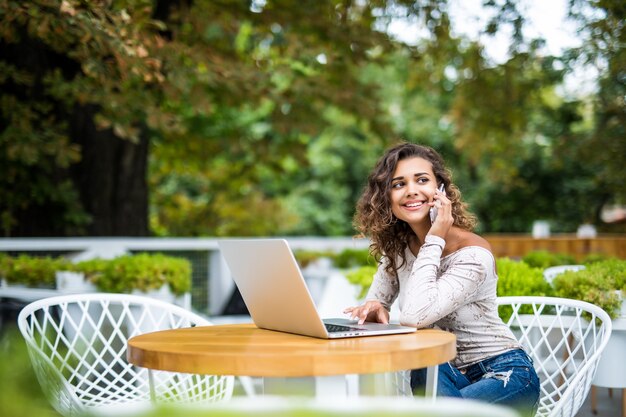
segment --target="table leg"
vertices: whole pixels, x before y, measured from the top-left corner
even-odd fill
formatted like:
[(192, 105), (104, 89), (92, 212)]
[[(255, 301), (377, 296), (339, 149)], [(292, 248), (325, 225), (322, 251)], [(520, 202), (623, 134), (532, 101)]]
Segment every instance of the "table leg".
[(150, 398), (152, 403), (156, 403), (156, 398), (155, 387), (153, 371), (152, 369), (148, 369), (148, 377), (150, 394)]
[(305, 377), (267, 377), (263, 378), (263, 382), (262, 395), (301, 396), (315, 395), (317, 398), (358, 396), (360, 390), (359, 375), (337, 375), (335, 376)]
[(346, 389), (347, 396), (352, 397), (359, 396), (360, 389), (359, 388), (359, 375), (357, 374), (347, 374), (349, 375), (345, 375), (345, 379)]
[(436, 364), (435, 366), (427, 367), (426, 383), (425, 392), (425, 397), (432, 397), (433, 402), (435, 401), (436, 397), (438, 378), (438, 367)]
[(359, 382), (358, 375), (350, 374), (352, 375), (340, 375), (317, 377), (315, 379), (315, 394), (317, 398), (340, 397), (359, 396)]
[[(340, 397), (338, 398), (356, 397), (361, 395), (370, 396), (386, 396), (411, 395), (409, 381), (401, 381), (403, 386), (399, 388), (396, 373), (382, 373), (378, 374), (356, 374), (310, 377), (287, 378), (283, 377), (262, 378), (262, 395), (309, 395), (313, 393), (317, 398)], [(427, 376), (427, 387), (436, 384), (437, 372), (433, 371), (431, 376)], [(428, 395), (434, 397), (435, 388), (430, 388)], [(435, 365), (432, 370), (438, 369)]]

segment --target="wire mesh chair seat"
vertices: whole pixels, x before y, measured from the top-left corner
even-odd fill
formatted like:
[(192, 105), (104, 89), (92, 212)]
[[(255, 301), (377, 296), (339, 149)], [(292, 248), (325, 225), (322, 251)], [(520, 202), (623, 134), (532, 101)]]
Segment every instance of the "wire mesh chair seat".
[(128, 339), (142, 333), (175, 328), (211, 325), (209, 321), (178, 306), (146, 297), (126, 294), (91, 293), (53, 297), (36, 301), (23, 308), (18, 317), (18, 326), (26, 342), (31, 362), (41, 386), (49, 401), (58, 412), (66, 416), (93, 414), (106, 414), (133, 413), (150, 409), (154, 403), (184, 403), (203, 404), (227, 400), (232, 396), (234, 378), (230, 376), (195, 375), (152, 370), (152, 390), (148, 370), (128, 363), (126, 357)]
[(582, 301), (551, 297), (516, 296), (512, 297), (498, 297), (497, 303), (507, 324), (532, 359), (540, 381), (540, 398), (536, 416), (574, 416), (583, 404), (588, 393), (602, 353), (611, 335), (612, 323), (607, 313), (595, 305)]

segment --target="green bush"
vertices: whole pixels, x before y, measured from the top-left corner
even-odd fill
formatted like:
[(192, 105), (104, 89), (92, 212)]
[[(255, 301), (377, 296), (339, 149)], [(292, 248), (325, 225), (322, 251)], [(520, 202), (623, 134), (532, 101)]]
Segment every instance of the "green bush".
[(306, 268), (310, 264), (315, 261), (321, 258), (328, 258), (332, 260), (336, 256), (334, 252), (330, 251), (304, 250), (301, 249), (294, 251), (294, 256), (296, 260), (301, 268)]
[(54, 288), (56, 283), (55, 280), (55, 272), (59, 270), (68, 270), (70, 262), (61, 258), (41, 257), (37, 257), (26, 255), (21, 255), (14, 258), (7, 257), (1, 262), (3, 275), (8, 283), (17, 284), (22, 284), (28, 287), (49, 288)]
[(355, 267), (368, 266), (377, 266), (378, 264), (376, 260), (370, 253), (368, 249), (345, 249), (336, 255), (334, 263), (336, 267), (346, 269)]
[(377, 267), (369, 265), (361, 267), (357, 269), (352, 270), (346, 273), (346, 277), (349, 282), (356, 285), (360, 287), (358, 298), (362, 298), (366, 295), (369, 288), (373, 280), (373, 278), (377, 270)]
[(543, 250), (533, 251), (526, 254), (522, 259), (525, 263), (532, 267), (544, 269), (554, 266), (576, 264), (576, 259), (571, 255), (563, 253), (555, 253)]
[(587, 255), (582, 259), (581, 263), (585, 265), (589, 265), (595, 263), (604, 261), (612, 259), (616, 259), (615, 258), (603, 253), (592, 253)]
[(557, 276), (553, 281), (554, 290), (557, 297), (561, 297), (581, 300), (589, 302), (600, 307), (608, 313), (612, 318), (616, 317), (621, 306), (621, 298), (615, 291), (620, 290), (626, 295), (626, 260), (612, 259), (589, 264), (584, 270), (574, 271), (567, 271)]
[(151, 254), (143, 253), (134, 255), (126, 255), (107, 261), (93, 261), (84, 268), (93, 267), (91, 279), (101, 292), (127, 293), (136, 289), (142, 291), (157, 290), (168, 283), (173, 294), (181, 295), (190, 290), (191, 284), (191, 266), (189, 261), (181, 258), (171, 257), (160, 254)]
[(142, 291), (158, 289), (167, 283), (174, 294), (181, 295), (190, 290), (191, 286), (191, 264), (185, 259), (157, 254), (144, 253), (135, 255), (128, 255), (109, 260), (99, 259), (78, 262), (74, 264), (65, 258), (35, 257), (23, 254), (17, 257), (0, 256), (0, 275), (12, 284), (21, 284), (31, 287), (54, 288), (56, 284), (55, 275), (56, 271), (71, 271), (84, 273), (86, 279), (96, 285), (99, 290), (105, 292), (128, 293), (135, 289)]
[(506, 258), (499, 258), (496, 260), (498, 279), (497, 292), (498, 296), (514, 296), (521, 295), (548, 296), (552, 296), (552, 289), (549, 283), (545, 280), (542, 269), (533, 267), (522, 261), (517, 261)]
[[(496, 261), (498, 277), (497, 292), (497, 296), (548, 296), (552, 295), (552, 289), (550, 285), (543, 276), (543, 269), (533, 267), (522, 261), (517, 261), (506, 258), (498, 258)], [(512, 308), (509, 306), (501, 306), (499, 310), (500, 317), (506, 321), (512, 315)], [(532, 313), (531, 306), (524, 306), (520, 312), (523, 313)]]
[(2, 389), (0, 389), (0, 415), (7, 417), (63, 417), (54, 410), (47, 400), (32, 367), (24, 341), (16, 326), (4, 323), (3, 332), (0, 336), (0, 381), (2, 381)]
[(70, 269), (72, 271), (80, 272), (84, 274), (86, 280), (92, 283), (96, 284), (96, 283), (104, 273), (108, 266), (111, 261), (97, 258), (90, 260), (82, 261), (72, 265)]
[(11, 262), (11, 258), (7, 255), (4, 253), (0, 253), (0, 279), (4, 278), (9, 267), (9, 263)]

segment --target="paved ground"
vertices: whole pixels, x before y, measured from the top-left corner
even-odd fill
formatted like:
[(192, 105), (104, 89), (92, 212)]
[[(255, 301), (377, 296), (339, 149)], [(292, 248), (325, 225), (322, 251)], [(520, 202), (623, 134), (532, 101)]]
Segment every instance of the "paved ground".
[(597, 414), (593, 414), (591, 411), (591, 405), (590, 394), (587, 398), (586, 401), (577, 414), (576, 417), (621, 417), (621, 412), (622, 390), (617, 389), (613, 389), (612, 397), (609, 396), (609, 389), (605, 388), (597, 388), (597, 401), (598, 407)]

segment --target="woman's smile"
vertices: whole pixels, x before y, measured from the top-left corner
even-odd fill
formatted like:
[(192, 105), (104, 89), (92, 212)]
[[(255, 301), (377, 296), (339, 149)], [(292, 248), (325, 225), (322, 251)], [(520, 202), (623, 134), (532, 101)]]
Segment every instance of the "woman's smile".
[(392, 211), (397, 218), (412, 223), (419, 222), (428, 217), (426, 208), (430, 208), (430, 203), (434, 197), (437, 184), (431, 163), (423, 158), (418, 157), (414, 157), (398, 161), (396, 168), (393, 174), (391, 185), (391, 191)]
[(407, 209), (412, 210), (420, 209), (425, 203), (424, 201), (409, 201), (404, 204), (404, 205)]

